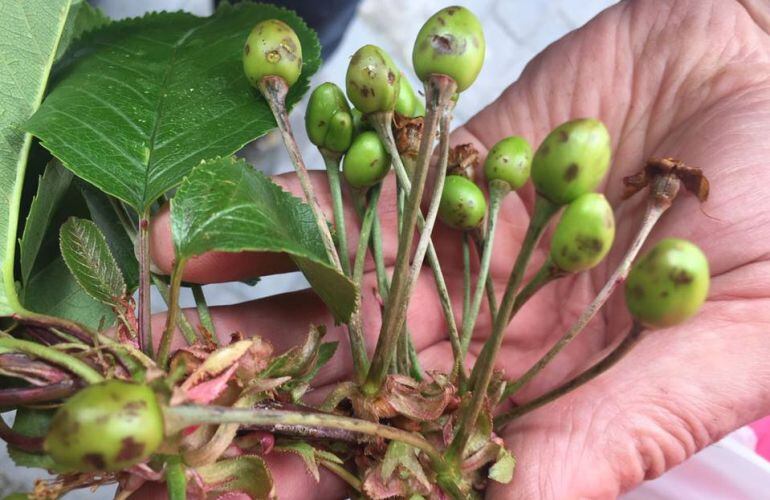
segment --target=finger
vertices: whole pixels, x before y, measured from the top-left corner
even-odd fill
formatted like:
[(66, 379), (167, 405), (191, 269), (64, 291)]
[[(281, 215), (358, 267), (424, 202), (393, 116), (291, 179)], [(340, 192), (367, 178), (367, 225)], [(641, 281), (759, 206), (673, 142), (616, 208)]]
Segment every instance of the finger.
[[(235, 305), (214, 307), (211, 311), (217, 334), (223, 344), (229, 343), (230, 333), (240, 332), (248, 337), (258, 335), (272, 344), (275, 353), (279, 354), (301, 343), (307, 335), (310, 325), (326, 325), (327, 331), (324, 342), (337, 341), (339, 345), (334, 356), (321, 371), (314, 383), (318, 386), (340, 380), (351, 373), (352, 365), (347, 328), (342, 325), (335, 325), (329, 310), (311, 290), (304, 290)], [(436, 293), (435, 284), (429, 272), (425, 271), (418, 278), (407, 314), (407, 323), (414, 337), (416, 348), (420, 351), (446, 338), (446, 323)], [(362, 291), (362, 317), (367, 347), (370, 355), (374, 349), (381, 323), (380, 302), (376, 292), (376, 279), (372, 272), (365, 276)], [(153, 331), (163, 331), (166, 319), (166, 313), (153, 315)], [(187, 309), (185, 314), (193, 325), (198, 325), (197, 312), (193, 309)], [(178, 348), (184, 345), (181, 333), (177, 331), (171, 348)]]
[[(286, 272), (296, 270), (296, 266), (286, 254), (259, 252), (226, 253), (212, 252), (190, 259), (185, 266), (184, 281), (199, 283), (215, 283), (233, 281)], [(395, 181), (392, 175), (384, 180), (378, 210), (383, 236), (383, 256), (387, 266), (394, 262), (397, 248), (396, 236)], [(157, 267), (167, 274), (171, 272), (175, 258), (170, 225), (170, 214), (167, 206), (156, 214), (151, 223), (151, 252), (153, 261)], [(354, 256), (360, 228), (359, 220), (350, 202), (354, 194), (344, 187), (345, 217), (348, 240), (348, 247), (352, 260)], [(328, 220), (333, 220), (330, 191), (325, 173), (320, 171), (311, 171), (311, 177), (320, 205)], [(272, 177), (275, 182), (293, 195), (303, 198), (302, 190), (294, 173)], [(367, 257), (367, 269), (373, 269), (373, 264), (370, 257)]]

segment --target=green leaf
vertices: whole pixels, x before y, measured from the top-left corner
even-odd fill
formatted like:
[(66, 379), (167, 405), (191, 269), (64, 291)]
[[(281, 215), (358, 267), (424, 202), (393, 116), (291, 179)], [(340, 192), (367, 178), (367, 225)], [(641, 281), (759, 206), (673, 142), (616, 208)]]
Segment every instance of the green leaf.
[[(24, 307), (35, 312), (67, 318), (81, 323), (92, 328), (98, 328), (103, 321), (105, 327), (111, 325), (114, 320), (114, 312), (89, 296), (80, 286), (66, 267), (60, 253), (59, 242), (59, 228), (68, 218), (86, 216), (88, 212), (79, 188), (76, 183), (72, 183), (65, 189), (60, 181), (52, 182), (51, 172), (47, 169), (40, 181), (44, 184), (37, 187), (39, 195), (34, 198), (31, 204), (20, 248), (20, 260), (22, 264), (24, 283), (21, 293), (20, 300)], [(67, 170), (59, 167), (60, 172), (71, 177)], [(60, 188), (65, 191), (60, 197), (56, 191)], [(47, 168), (55, 168), (52, 162)]]
[(112, 24), (83, 38), (57, 71), (59, 81), (40, 109), (28, 123), (28, 129), (42, 140), (43, 145), (79, 176), (108, 193), (126, 202), (141, 212), (162, 194), (179, 183), (184, 176), (203, 159), (232, 154), (244, 145), (275, 127), (275, 121), (266, 103), (249, 85), (243, 73), (241, 58), (244, 43), (250, 29), (261, 20), (275, 18), (285, 21), (296, 31), (303, 47), (304, 65), (300, 81), (293, 86), (287, 98), (288, 107), (296, 103), (308, 87), (308, 78), (317, 70), (320, 60), (320, 49), (316, 35), (292, 12), (267, 4), (240, 3), (234, 7), (224, 3), (211, 18), (201, 18), (185, 13), (157, 13)]
[(350, 317), (356, 302), (356, 288), (348, 278), (336, 271), (329, 261), (322, 243), (320, 232), (314, 221), (310, 207), (282, 189), (261, 173), (254, 170), (242, 160), (221, 158), (200, 163), (183, 182), (171, 203), (171, 224), (177, 258), (185, 259), (211, 251), (237, 252), (244, 251), (284, 252), (292, 257), (318, 294), (331, 310), (337, 321), (344, 322)]
[(241, 491), (246, 493), (256, 500), (274, 498), (273, 481), (269, 469), (263, 460), (257, 456), (242, 456), (237, 458), (220, 461), (209, 465), (197, 467), (196, 470), (204, 482), (210, 485), (215, 485), (214, 490), (218, 492)]
[(103, 303), (109, 305), (119, 304), (119, 299), (126, 295), (126, 285), (121, 272), (108, 246), (106, 239), (94, 222), (85, 219), (71, 218), (60, 228), (60, 243), (61, 253), (65, 263), (76, 280), (89, 295)]
[(57, 61), (63, 56), (71, 44), (85, 33), (99, 27), (109, 23), (109, 18), (98, 8), (92, 6), (85, 0), (73, 0), (55, 57)]
[(383, 459), (382, 465), (381, 476), (384, 480), (390, 477), (399, 469), (418, 480), (421, 484), (430, 486), (430, 482), (425, 475), (423, 468), (417, 457), (419, 453), (417, 449), (407, 444), (397, 441), (392, 441), (388, 446), (386, 453)]
[(289, 382), (286, 385), (292, 397), (292, 401), (296, 403), (300, 402), (302, 397), (309, 388), (312, 381), (316, 376), (320, 370), (333, 356), (338, 346), (338, 342), (328, 342), (320, 345), (315, 359), (312, 365), (305, 375), (295, 377)]
[(106, 237), (109, 248), (120, 268), (127, 286), (127, 290), (129, 294), (134, 292), (138, 286), (139, 276), (138, 263), (134, 249), (134, 244), (117, 216), (116, 210), (121, 208), (112, 204), (108, 196), (85, 182), (79, 181), (78, 186), (85, 201), (91, 218)]
[(24, 306), (29, 310), (75, 321), (91, 329), (105, 328), (111, 326), (115, 320), (115, 315), (112, 309), (91, 297), (75, 280), (61, 257), (57, 257), (33, 276), (29, 284), (24, 290)]
[(70, 187), (73, 176), (71, 172), (62, 167), (56, 160), (49, 162), (39, 181), (36, 193), (30, 206), (19, 248), (20, 252), (21, 281), (25, 285), (29, 282), (37, 258), (46, 236), (47, 231), (58, 210), (60, 203)]
[(489, 478), (499, 483), (506, 484), (512, 480), (514, 471), (516, 464), (516, 460), (512, 453), (505, 448), (501, 446), (497, 461), (492, 466), (489, 471)]
[(39, 106), (70, 7), (70, 0), (27, 0), (4, 2), (0, 8), (0, 181), (4, 194), (0, 200), (0, 315), (7, 315), (24, 310), (18, 300), (14, 276), (14, 262), (21, 191), (32, 136), (24, 132), (24, 124)]

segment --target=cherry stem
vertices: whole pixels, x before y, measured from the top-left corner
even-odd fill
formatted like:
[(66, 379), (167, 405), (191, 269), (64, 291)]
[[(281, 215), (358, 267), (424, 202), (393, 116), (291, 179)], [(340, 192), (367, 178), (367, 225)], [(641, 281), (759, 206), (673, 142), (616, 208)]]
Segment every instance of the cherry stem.
[[(485, 284), (485, 288), (488, 304), (491, 319), (493, 321), (497, 314), (497, 303), (495, 293), (494, 285), (490, 276), (488, 274)], [(481, 231), (472, 231), (471, 236), (477, 251), (480, 255), (483, 253), (485, 239)]]
[(510, 185), (506, 182), (493, 180), (490, 184), (488, 225), (476, 285), (470, 307), (463, 319), (461, 342), (462, 350), (460, 359), (465, 359), (485, 293), (485, 285), (487, 281), (493, 250), (496, 226), (500, 208), (503, 199), (510, 190)]
[(335, 248), (334, 242), (328, 227), (326, 219), (322, 211), (314, 191), (310, 177), (293, 134), (285, 104), (285, 100), (289, 87), (287, 83), (283, 78), (276, 76), (269, 76), (263, 78), (259, 83), (259, 90), (265, 98), (275, 118), (284, 143), (307, 201), (313, 214), (329, 259), (338, 270), (342, 271), (341, 264)]
[[(136, 245), (138, 231), (134, 224), (130, 219), (125, 205), (113, 197), (107, 196), (111, 206), (125, 232), (133, 244)], [(191, 343), (196, 340), (196, 334), (189, 322), (182, 313), (178, 319), (179, 327), (187, 340)], [(150, 276), (152, 283), (156, 288), (166, 304), (168, 305), (168, 285), (156, 274), (152, 273)]]
[[(382, 242), (382, 231), (379, 216), (375, 213), (372, 231), (372, 238), (371, 245), (375, 266), (375, 271), (378, 287), (378, 291), (382, 300), (383, 306), (388, 300), (388, 293), (390, 282), (388, 278), (384, 261)], [(412, 334), (405, 323), (401, 336), (406, 336), (409, 362), (408, 369), (409, 374), (417, 381), (422, 381), (424, 377), (420, 362), (414, 344)]]
[(560, 352), (581, 333), (607, 301), (620, 284), (624, 282), (630, 271), (632, 264), (651, 231), (662, 215), (670, 206), (679, 188), (680, 181), (671, 175), (665, 179), (657, 178), (653, 181), (650, 194), (641, 225), (631, 245), (615, 270), (593, 300), (583, 311), (580, 316), (568, 331), (526, 372), (506, 388), (503, 394), (505, 398), (512, 396), (530, 381), (550, 363), (556, 355)]
[[(310, 177), (293, 134), (285, 104), (285, 100), (288, 89), (288, 85), (284, 79), (276, 76), (267, 76), (260, 81), (259, 90), (265, 98), (275, 118), (282, 136), (284, 144), (289, 155), (308, 204), (309, 204), (319, 230), (324, 247), (332, 265), (342, 274), (344, 274), (326, 219), (321, 209), (314, 191)], [(368, 370), (368, 360), (359, 305), (352, 314), (348, 324), (348, 331), (355, 376), (359, 382), (363, 382)]]
[(73, 394), (79, 390), (79, 385), (72, 380), (63, 380), (63, 381), (43, 386), (37, 386), (23, 387), (0, 389), (0, 406), (5, 407), (47, 402), (65, 398)]
[[(428, 174), (435, 133), (438, 126), (439, 117), (447, 126), (450, 115), (448, 109), (457, 84), (451, 79), (442, 75), (432, 75), (425, 85), (428, 108), (426, 113), (424, 134), (421, 143), (411, 188), (406, 202), (394, 271), (389, 294), (389, 300), (385, 308), (382, 325), (371, 367), (365, 383), (362, 388), (365, 394), (373, 395), (379, 391), (395, 353), (398, 337), (405, 320), (410, 295), (415, 276), (420, 269), (430, 241), (430, 237), (437, 211), (446, 170), (445, 165), (446, 155), (442, 153), (443, 165), (439, 165), (430, 206), (410, 269), (409, 263), (422, 197)], [(448, 155), (448, 127), (442, 127), (441, 135)]]
[(613, 366), (624, 357), (639, 340), (644, 330), (643, 326), (634, 321), (629, 331), (623, 339), (606, 357), (590, 368), (571, 380), (533, 400), (498, 416), (494, 420), (496, 428), (501, 428), (512, 420), (543, 406), (589, 382)]
[[(181, 310), (177, 317), (177, 324), (187, 342), (190, 344), (194, 343), (198, 338), (196, 332)], [(164, 281), (164, 279), (157, 275), (152, 274), (152, 281), (168, 308), (170, 300), (170, 290), (169, 284)]]
[(358, 200), (356, 202), (363, 213), (360, 230), (353, 271), (353, 281), (359, 289), (362, 289), (362, 285), (367, 249), (369, 245), (378, 203), (381, 191), (381, 182), (370, 188), (368, 203), (366, 193), (362, 191), (356, 194)]
[(338, 429), (375, 437), (403, 442), (424, 452), (434, 464), (441, 468), (444, 463), (443, 457), (435, 447), (419, 434), (365, 420), (325, 413), (281, 410), (238, 408), (215, 406), (182, 405), (165, 408), (168, 426), (177, 430), (193, 425), (202, 424), (229, 424), (268, 426), (273, 425), (294, 425), (330, 429)]
[[(370, 121), (384, 144), (388, 152), (391, 156), (399, 187), (399, 198), (411, 191), (412, 184), (410, 176), (405, 166), (404, 162), (412, 160), (400, 156), (391, 127), (392, 113), (375, 113), (370, 116)], [(459, 356), (460, 348), (459, 334), (454, 315), (453, 308), (444, 276), (434, 245), (431, 240), (428, 245), (427, 256), (428, 263), (432, 271), (447, 328), (451, 346), (455, 357)], [(417, 224), (420, 231), (424, 231), (425, 221), (422, 213), (418, 213)], [(414, 172), (416, 166), (412, 165), (408, 171)], [(399, 217), (399, 232), (401, 229), (401, 217)], [(424, 133), (421, 140), (425, 141), (426, 136)], [(435, 126), (432, 133), (435, 134)]]
[[(468, 315), (471, 305), (472, 288), (471, 259), (470, 244), (468, 232), (463, 232), (461, 239), (462, 245), (463, 277), (463, 291), (462, 314), (464, 319)], [(463, 344), (462, 337), (461, 338), (461, 345)]]
[[(513, 318), (523, 305), (542, 288), (549, 283), (566, 275), (567, 273), (556, 266), (549, 257), (536, 274), (519, 292), (516, 296), (513, 309), (509, 318)], [(477, 360), (477, 364), (483, 365), (491, 350), (491, 344), (486, 342)], [(476, 380), (472, 378), (469, 383), (471, 387), (475, 384)]]
[(40, 437), (27, 436), (17, 432), (8, 426), (2, 418), (0, 418), (0, 439), (6, 442), (9, 446), (28, 453), (35, 454), (43, 454), (44, 450), (43, 446), (44, 438)]
[(19, 352), (48, 361), (64, 368), (80, 378), (88, 384), (98, 383), (103, 381), (104, 377), (90, 366), (77, 358), (53, 348), (42, 345), (38, 343), (15, 338), (8, 336), (2, 336), (0, 339), (0, 352), (4, 351), (9, 352)]
[(344, 208), (340, 176), (340, 162), (342, 155), (338, 153), (329, 151), (324, 148), (318, 148), (325, 163), (332, 202), (333, 215), (338, 253), (340, 258), (343, 271), (346, 275), (350, 276), (352, 272), (348, 248), (347, 235), (344, 214)]
[(187, 479), (185, 471), (185, 465), (180, 455), (167, 455), (165, 461), (164, 474), (165, 478), (168, 500), (182, 500), (186, 499), (187, 485)]
[[(200, 323), (209, 333), (208, 338), (218, 344), (218, 338), (216, 334), (216, 330), (205, 296), (202, 286), (198, 284), (195, 284), (190, 287), (193, 295)], [(185, 317), (182, 311), (179, 311), (177, 322), (181, 324), (181, 319)]]
[(179, 258), (175, 262), (171, 277), (171, 284), (169, 290), (169, 296), (168, 309), (164, 331), (161, 338), (157, 358), (161, 367), (167, 366), (170, 350), (171, 341), (176, 328), (177, 317), (182, 313), (179, 306), (179, 296), (183, 272), (187, 260), (183, 258)]
[(491, 380), (497, 355), (501, 346), (508, 320), (515, 304), (516, 293), (523, 278), (527, 265), (538, 242), (548, 223), (560, 207), (537, 194), (533, 213), (523, 242), (512, 271), (495, 320), (491, 336), (488, 342), (489, 346), (489, 355), (483, 360), (483, 364), (478, 362), (474, 366), (471, 377), (477, 382), (472, 388), (472, 397), (466, 409), (461, 415), (455, 436), (447, 451), (448, 462), (455, 463), (459, 460), (467, 444), (485, 400), (488, 387)]
[(153, 357), (153, 343), (151, 323), (151, 273), (150, 266), (151, 262), (150, 255), (149, 216), (149, 210), (145, 210), (139, 221), (138, 244), (139, 277), (138, 310), (139, 336), (138, 340), (139, 346), (148, 356)]
[(326, 468), (348, 484), (352, 488), (360, 494), (362, 490), (362, 482), (356, 476), (341, 465), (324, 459), (318, 459), (319, 464)]

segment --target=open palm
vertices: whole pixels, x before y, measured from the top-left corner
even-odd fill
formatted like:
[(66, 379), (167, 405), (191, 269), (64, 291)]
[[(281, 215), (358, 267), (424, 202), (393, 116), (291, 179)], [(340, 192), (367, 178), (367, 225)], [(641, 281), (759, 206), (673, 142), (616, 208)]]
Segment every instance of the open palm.
[[(512, 379), (524, 372), (566, 331), (614, 268), (638, 228), (643, 207), (643, 194), (621, 203), (622, 178), (638, 170), (648, 156), (672, 156), (703, 169), (712, 184), (712, 197), (702, 208), (694, 197), (682, 194), (651, 235), (651, 243), (669, 235), (690, 239), (702, 248), (710, 260), (713, 279), (709, 299), (702, 312), (684, 326), (647, 333), (635, 350), (613, 369), (572, 394), (510, 423), (503, 435), (520, 461), (513, 483), (502, 488), (506, 498), (609, 498), (669, 469), (733, 429), (770, 412), (770, 340), (765, 336), (770, 315), (770, 209), (767, 205), (770, 111), (770, 9), (750, 0), (636, 1), (622, 2), (542, 52), (500, 98), (453, 135), (454, 143), (473, 142), (483, 154), (499, 139), (516, 133), (536, 145), (551, 128), (568, 119), (589, 116), (605, 121), (613, 138), (614, 162), (601, 189), (616, 209), (618, 232), (614, 248), (604, 264), (589, 273), (563, 279), (548, 286), (524, 307), (508, 329), (498, 365)], [(215, 310), (218, 332), (240, 331), (263, 336), (281, 350), (301, 341), (310, 323), (334, 324), (322, 303), (310, 292), (299, 292)], [(537, 378), (515, 397), (517, 403), (532, 398), (592, 364), (631, 324), (620, 294), (616, 294), (602, 314)], [(453, 363), (446, 328), (429, 271), (419, 278), (407, 320), (426, 368), (448, 369)], [(211, 254), (189, 262), (185, 278), (193, 282), (219, 282), (291, 270), (291, 263), (281, 256), (258, 254)], [(517, 253), (532, 210), (532, 189), (508, 196), (501, 212), (491, 273), (500, 296)], [(279, 498), (340, 498), (345, 488), (326, 474), (319, 488), (295, 457), (272, 454), (271, 459)], [(439, 226), (433, 235), (457, 311), (461, 305), (462, 273), (459, 233)], [(363, 315), (370, 348), (374, 346), (381, 319), (375, 279), (371, 264), (364, 283)], [(393, 179), (387, 180), (381, 201), (385, 258), (392, 266), (396, 251)], [(155, 261), (168, 270), (173, 259), (166, 213), (154, 220)], [(351, 365), (348, 349), (342, 348), (317, 379), (327, 386), (348, 376)], [(489, 312), (481, 310), (470, 352), (478, 353), (490, 332)], [(320, 173), (316, 184), (322, 203), (328, 206), (328, 189)], [(301, 192), (292, 175), (276, 179), (292, 192)], [(545, 257), (546, 244), (534, 256), (531, 272)], [(330, 334), (346, 344), (345, 330), (332, 327)], [(355, 229), (355, 215), (350, 211), (348, 227)]]

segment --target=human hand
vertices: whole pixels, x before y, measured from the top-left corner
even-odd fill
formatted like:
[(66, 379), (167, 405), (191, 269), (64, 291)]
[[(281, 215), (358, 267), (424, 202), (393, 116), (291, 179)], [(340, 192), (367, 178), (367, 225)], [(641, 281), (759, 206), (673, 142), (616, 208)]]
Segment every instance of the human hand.
[[(503, 435), (520, 462), (511, 485), (494, 487), (489, 494), (515, 498), (610, 498), (662, 473), (731, 430), (770, 412), (770, 374), (766, 362), (770, 349), (763, 326), (770, 319), (769, 208), (763, 205), (763, 181), (770, 180), (762, 162), (770, 156), (770, 144), (759, 134), (770, 125), (770, 90), (765, 82), (770, 72), (770, 12), (748, 0), (622, 2), (555, 44), (531, 62), (521, 77), (504, 95), (453, 135), (456, 143), (473, 142), (483, 154), (500, 138), (517, 133), (535, 145), (556, 125), (571, 118), (593, 115), (606, 123), (613, 138), (614, 163), (601, 189), (617, 209), (618, 232), (614, 248), (604, 264), (587, 273), (551, 284), (525, 306), (509, 327), (497, 364), (512, 379), (522, 374), (563, 334), (611, 273), (638, 227), (643, 205), (642, 195), (621, 204), (622, 178), (638, 170), (648, 156), (672, 156), (704, 170), (712, 185), (712, 197), (701, 209), (694, 198), (683, 194), (654, 230), (650, 243), (669, 235), (687, 238), (699, 245), (710, 259), (713, 277), (710, 297), (702, 312), (684, 326), (646, 333), (639, 345), (618, 365), (586, 386), (509, 424)], [(216, 329), (223, 334), (236, 330), (265, 337), (280, 351), (302, 340), (310, 323), (334, 324), (324, 305), (310, 292), (300, 292), (215, 310)], [(520, 403), (542, 393), (593, 363), (630, 325), (621, 294), (617, 294), (599, 318), (515, 399)], [(425, 367), (448, 370), (453, 360), (430, 272), (424, 272), (416, 288), (408, 320)], [(185, 279), (200, 282), (218, 282), (290, 270), (292, 265), (281, 256), (258, 254), (207, 255), (188, 263)], [(534, 194), (527, 190), (506, 199), (498, 226), (491, 274), (500, 295), (522, 240)], [(298, 459), (282, 455), (270, 455), (279, 498), (343, 498), (344, 488), (327, 474), (317, 486)], [(458, 233), (439, 226), (433, 235), (458, 312), (461, 308), (462, 271)], [(369, 347), (373, 347), (381, 319), (371, 265), (363, 286), (363, 314)], [(344, 345), (318, 378), (319, 392), (351, 371), (344, 329), (330, 328), (330, 334)], [(169, 269), (173, 256), (167, 215), (161, 214), (153, 223), (154, 257), (160, 268)], [(381, 205), (386, 260), (392, 265), (396, 250), (394, 208)], [(482, 309), (470, 351), (477, 354), (490, 332), (489, 313)], [(329, 206), (325, 179), (318, 173), (316, 185), (321, 202)], [(277, 180), (294, 193), (301, 193), (292, 175)], [(543, 243), (530, 268), (534, 271), (547, 253)], [(393, 179), (389, 179), (381, 200), (393, 200)], [(350, 211), (348, 227), (354, 230), (356, 217)]]

